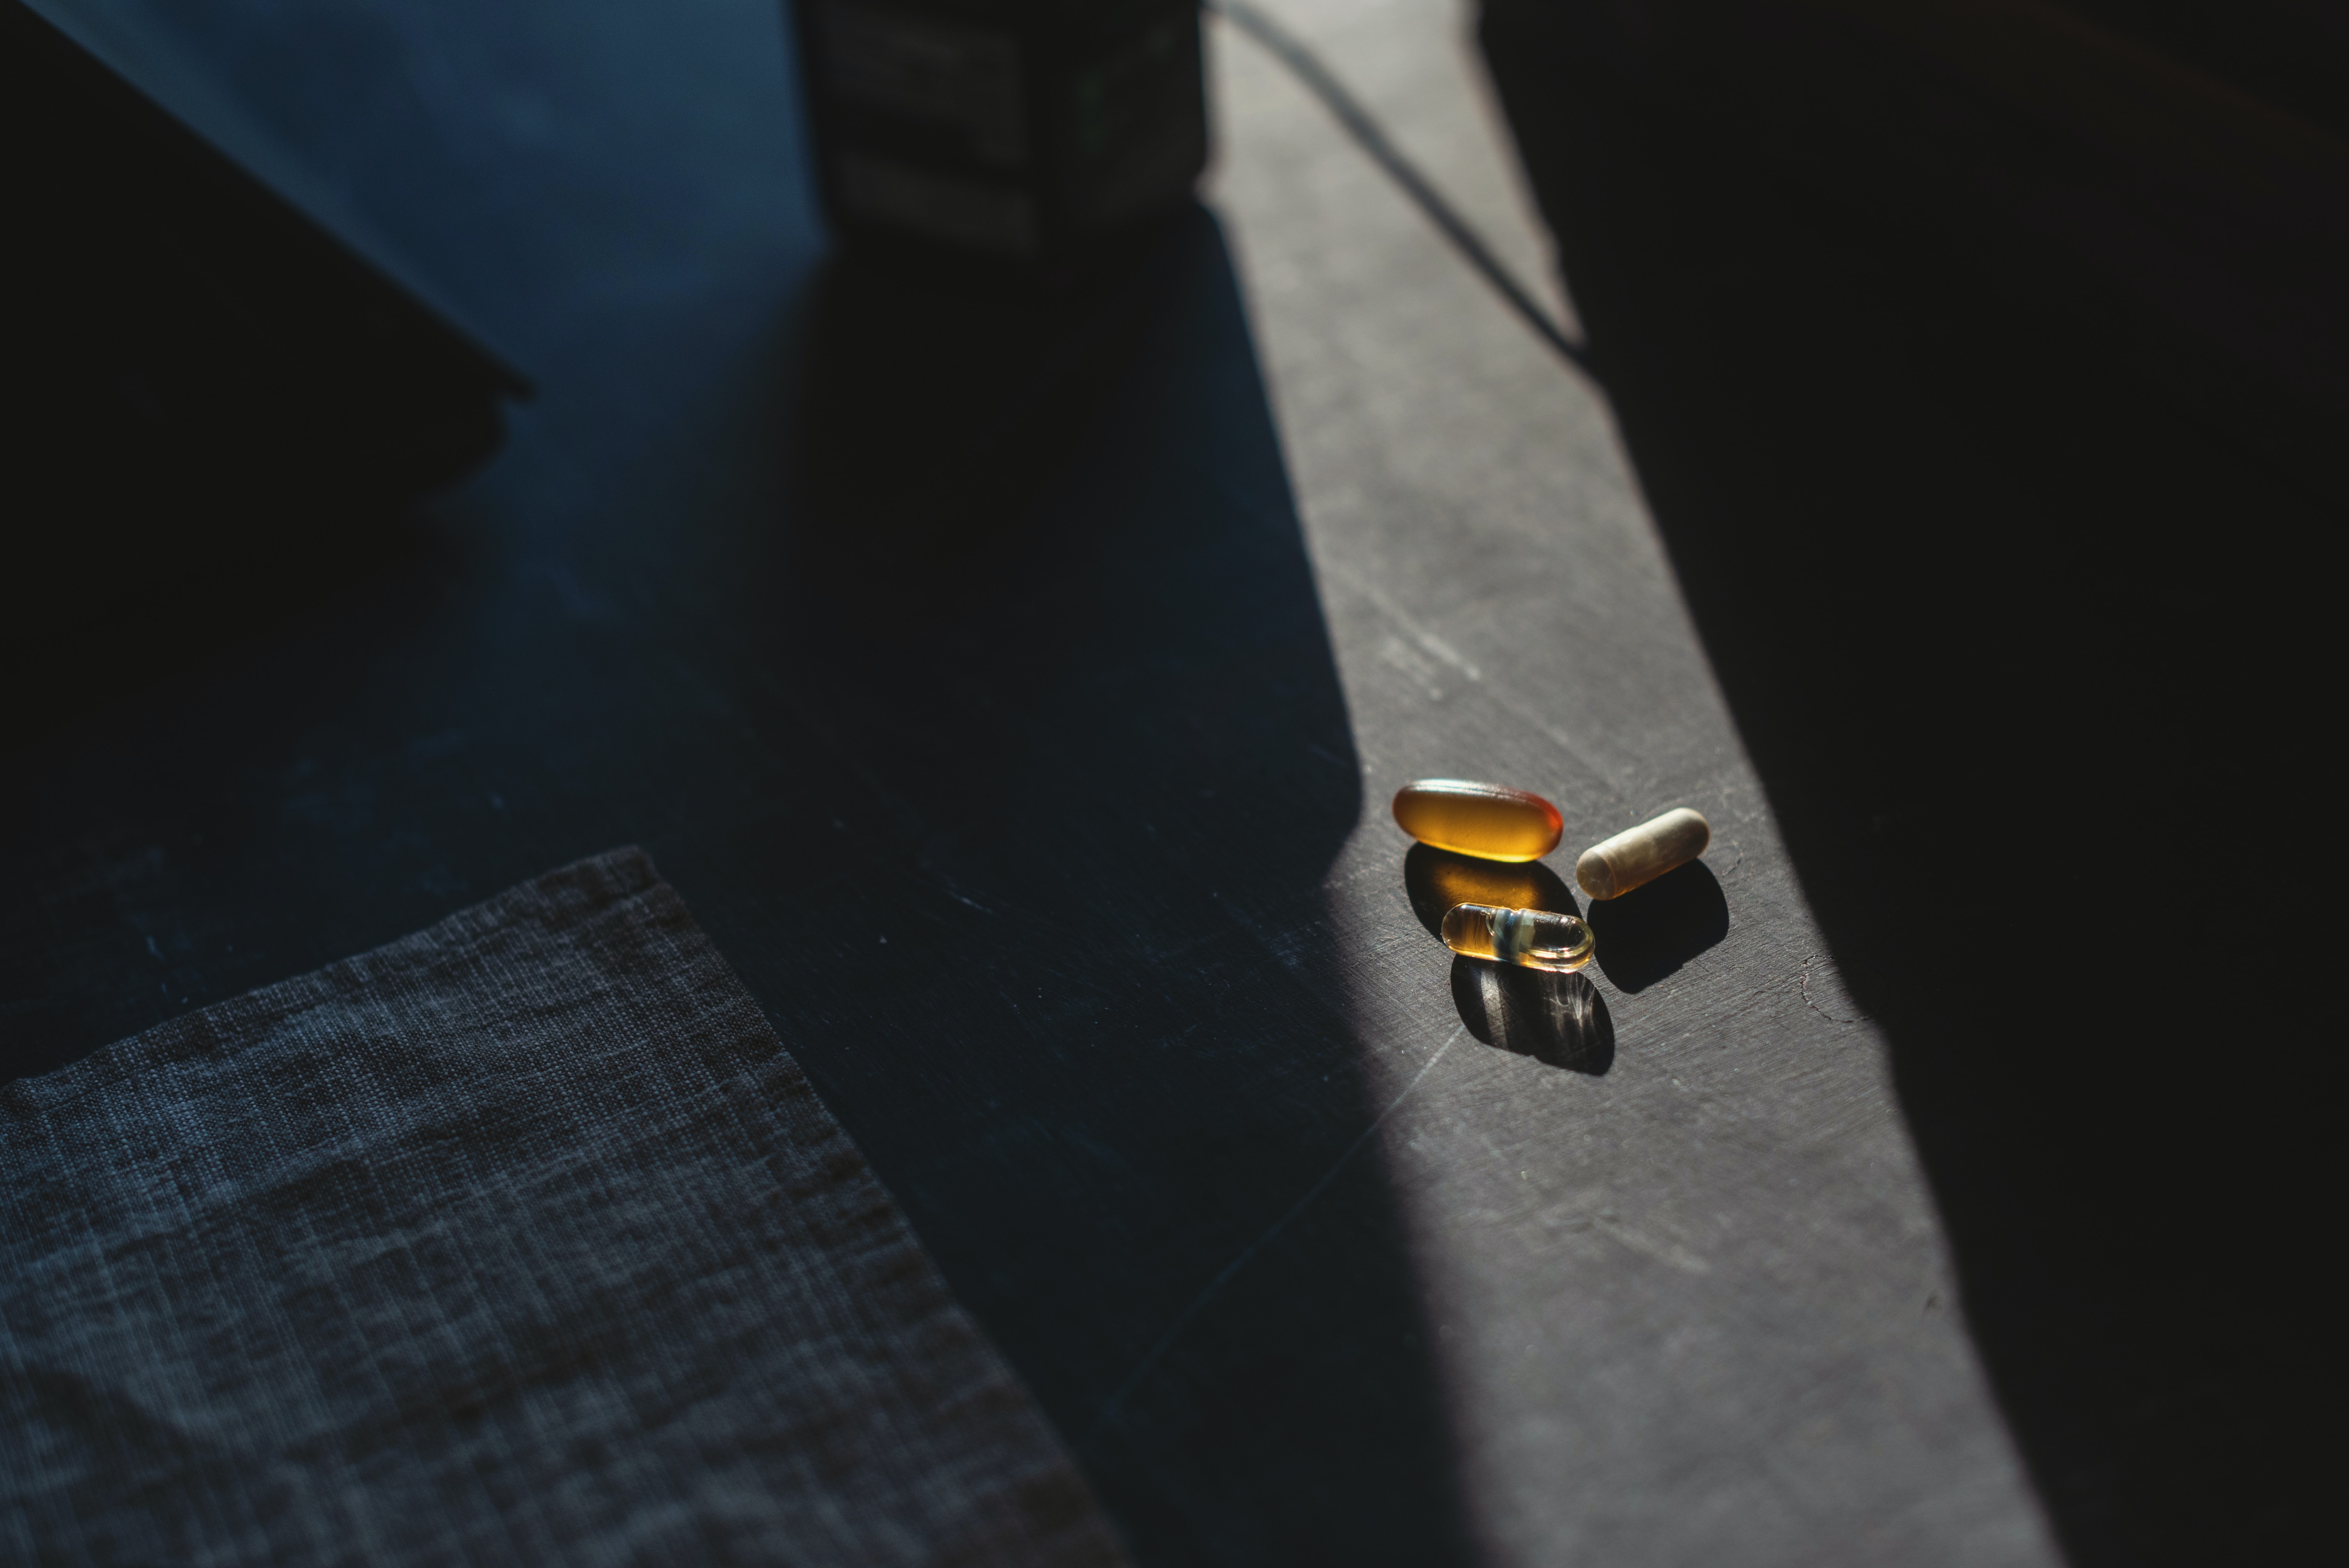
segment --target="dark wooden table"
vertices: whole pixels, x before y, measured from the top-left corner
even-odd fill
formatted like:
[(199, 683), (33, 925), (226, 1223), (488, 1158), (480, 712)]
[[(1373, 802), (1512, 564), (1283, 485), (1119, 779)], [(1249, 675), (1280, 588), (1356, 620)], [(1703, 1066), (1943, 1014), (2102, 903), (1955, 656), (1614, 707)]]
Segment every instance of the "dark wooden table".
[[(623, 841), (653, 853), (898, 1197), (966, 1302), (1029, 1379), (1144, 1562), (2037, 1563), (2123, 1555), (2160, 1513), (2113, 1436), (2192, 1370), (2165, 1357), (2084, 1392), (2064, 1377), (2116, 1298), (1967, 1240), (2007, 1234), (2015, 1177), (1979, 1177), (1964, 1152), (2021, 1124), (1934, 1067), (1947, 1034), (1875, 1021), (1921, 991), (1899, 967), (1847, 985), (1839, 954), (1868, 948), (1836, 841), (1798, 873), (1780, 813), (1816, 806), (1802, 712), (1757, 695), (1770, 626), (1835, 613), (1780, 576), (1743, 620), (1685, 506), (1660, 531), (1601, 392), (1526, 332), (1319, 109), (1242, 39), (1214, 38), (1221, 141), (1207, 206), (1174, 223), (1131, 269), (1075, 295), (1040, 300), (869, 273), (827, 255), (805, 166), (784, 27), (764, 0), (703, 5), (219, 5), (187, 36), (539, 386), (503, 455), (458, 493), (396, 526), (322, 513), (305, 547), (191, 577), (121, 614), (87, 696), (48, 701), (0, 778), (0, 1072), (41, 1072), (148, 1025), (415, 930), (511, 882)], [(1704, 864), (1602, 913), (1596, 988), (1502, 984), (1431, 936), (1385, 802), (1429, 774), (1536, 789), (1566, 814), (1557, 871), (1581, 845), (1673, 804), (1715, 828)], [(1530, 278), (1551, 275), (1464, 19), (1448, 4), (1286, 10)], [(1991, 851), (1926, 830), (1955, 890), (2000, 919), (2023, 919)], [(1664, 439), (1623, 404), (1643, 482), (1682, 496)]]

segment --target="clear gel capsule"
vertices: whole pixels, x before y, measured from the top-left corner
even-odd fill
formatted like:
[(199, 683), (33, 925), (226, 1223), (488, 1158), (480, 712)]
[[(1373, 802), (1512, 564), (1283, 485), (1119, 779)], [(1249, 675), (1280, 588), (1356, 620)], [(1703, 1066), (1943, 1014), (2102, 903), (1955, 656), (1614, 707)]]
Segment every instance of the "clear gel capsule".
[(1598, 900), (1617, 898), (1702, 855), (1709, 843), (1710, 829), (1706, 819), (1692, 810), (1679, 807), (1585, 850), (1576, 863), (1576, 880), (1587, 896)]
[(1562, 820), (1556, 807), (1540, 796), (1506, 787), (1463, 780), (1428, 779), (1407, 784), (1393, 797), (1392, 812), (1399, 825), (1412, 837), (1440, 849), (1496, 861), (1525, 861), (1536, 860), (1555, 849), (1562, 834)]
[(1462, 955), (1503, 962), (1535, 969), (1563, 973), (1580, 969), (1590, 962), (1594, 950), (1594, 936), (1587, 923), (1578, 916), (1547, 911), (1464, 903), (1452, 908), (1443, 920), (1442, 937), (1446, 945)]

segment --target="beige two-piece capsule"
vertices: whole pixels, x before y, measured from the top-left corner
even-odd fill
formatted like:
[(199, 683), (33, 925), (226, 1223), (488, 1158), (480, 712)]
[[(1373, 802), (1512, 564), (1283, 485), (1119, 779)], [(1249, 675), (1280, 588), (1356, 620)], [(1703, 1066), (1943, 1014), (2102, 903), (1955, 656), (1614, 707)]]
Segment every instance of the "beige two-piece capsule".
[(1454, 779), (1425, 779), (1405, 785), (1393, 798), (1392, 811), (1398, 824), (1411, 836), (1436, 848), (1492, 860), (1520, 862), (1536, 860), (1555, 849), (1562, 834), (1563, 820), (1556, 807), (1538, 795), (1503, 786)]
[(1619, 897), (1702, 855), (1710, 842), (1710, 828), (1705, 817), (1692, 810), (1680, 807), (1614, 836), (1585, 851), (1576, 863), (1576, 880), (1588, 897), (1603, 900)]

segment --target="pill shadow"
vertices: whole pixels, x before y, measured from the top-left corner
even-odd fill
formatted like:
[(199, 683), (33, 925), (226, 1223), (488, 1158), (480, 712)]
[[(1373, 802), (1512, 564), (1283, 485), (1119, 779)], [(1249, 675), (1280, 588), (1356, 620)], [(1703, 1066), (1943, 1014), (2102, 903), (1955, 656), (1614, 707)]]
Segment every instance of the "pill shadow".
[[(1602, 997), (1581, 974), (1561, 975), (1456, 955), (1451, 970), (1451, 989), (1463, 1023), (1478, 1041), (1556, 1066), (1597, 1076), (1607, 1072), (1614, 1058), (1614, 1028)], [(1579, 906), (1563, 880), (1541, 862), (1495, 862), (1417, 843), (1404, 857), (1405, 886), (1414, 914), (1433, 936), (1440, 934), (1444, 915), (1459, 903), (1471, 903), (1579, 914)]]
[(1587, 916), (1596, 937), (1596, 962), (1609, 982), (1627, 994), (1635, 994), (1674, 973), (1689, 961), (1721, 942), (1728, 934), (1729, 916), (1723, 890), (1702, 861), (1689, 863), (1618, 899), (1594, 901)]
[(1405, 888), (1416, 918), (1432, 935), (1440, 935), (1444, 915), (1459, 903), (1471, 903), (1579, 914), (1579, 905), (1561, 878), (1539, 861), (1515, 863), (1495, 861), (1440, 850), (1425, 844), (1414, 844), (1404, 859)]
[(1593, 1076), (1603, 1076), (1613, 1064), (1615, 1041), (1612, 1021), (1603, 997), (1585, 975), (1536, 970), (1455, 955), (1450, 975), (1454, 1000), (1464, 1025), (1478, 1041), (1557, 1067)]

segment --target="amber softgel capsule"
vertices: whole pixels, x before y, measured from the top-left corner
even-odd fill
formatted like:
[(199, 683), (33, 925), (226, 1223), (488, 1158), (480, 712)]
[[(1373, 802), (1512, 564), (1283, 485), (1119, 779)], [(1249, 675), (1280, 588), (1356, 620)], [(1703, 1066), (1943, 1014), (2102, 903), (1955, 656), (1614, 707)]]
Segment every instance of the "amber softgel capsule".
[(1463, 955), (1502, 962), (1539, 970), (1564, 973), (1580, 969), (1590, 962), (1594, 950), (1594, 935), (1586, 923), (1575, 915), (1540, 910), (1463, 903), (1448, 911), (1442, 924), (1442, 939), (1450, 949)]
[(1679, 807), (1585, 850), (1576, 863), (1576, 879), (1584, 892), (1594, 900), (1617, 898), (1702, 855), (1709, 843), (1710, 827), (1705, 818), (1692, 810)]
[(1436, 848), (1496, 861), (1530, 861), (1554, 851), (1562, 834), (1562, 818), (1554, 805), (1536, 794), (1502, 786), (1464, 780), (1427, 779), (1408, 784), (1397, 792), (1392, 806), (1395, 820), (1407, 834)]

